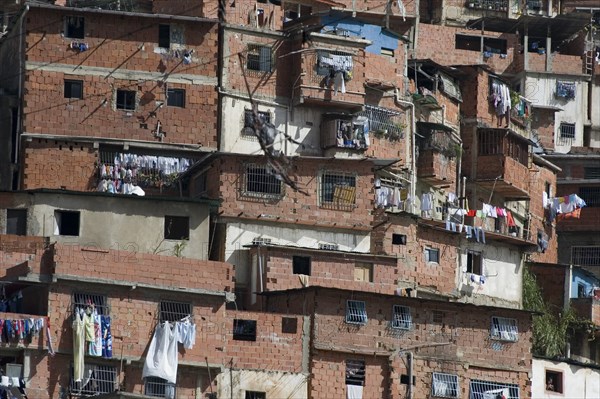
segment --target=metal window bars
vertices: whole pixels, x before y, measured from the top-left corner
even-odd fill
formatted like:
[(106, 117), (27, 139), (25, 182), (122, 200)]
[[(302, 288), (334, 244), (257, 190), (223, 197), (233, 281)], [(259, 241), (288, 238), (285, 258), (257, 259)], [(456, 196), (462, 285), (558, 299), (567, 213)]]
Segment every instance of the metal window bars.
[(368, 320), (366, 309), (366, 305), (364, 301), (347, 300), (346, 309), (346, 315), (345, 319), (346, 323), (351, 324), (366, 325)]
[[(98, 365), (96, 364), (86, 362), (84, 370), (84, 376), (82, 380), (77, 382), (73, 379), (73, 375), (71, 376), (70, 389), (71, 395), (82, 397), (89, 397), (101, 394), (112, 393), (118, 389), (117, 368), (113, 366)], [(73, 373), (73, 368), (71, 370)]]
[(458, 376), (456, 375), (444, 373), (438, 373), (434, 372), (432, 375), (432, 387), (431, 394), (433, 397), (452, 398), (458, 398), (460, 390), (459, 389), (459, 385)]
[(346, 376), (345, 381), (347, 385), (360, 385), (360, 386), (364, 385), (366, 371), (365, 366), (365, 362), (360, 360), (346, 360)]
[(281, 180), (279, 180), (270, 166), (253, 164), (247, 164), (245, 167), (245, 171), (244, 176), (245, 180), (243, 190), (243, 196), (279, 199), (283, 194), (283, 189)]
[(106, 296), (102, 295), (82, 293), (73, 293), (72, 300), (72, 310), (74, 315), (77, 310), (84, 310), (88, 308), (95, 309), (98, 315), (108, 315), (110, 314)]
[(600, 246), (572, 246), (571, 249), (571, 262), (573, 265), (584, 266), (600, 266)]
[(600, 187), (579, 187), (579, 195), (586, 203), (588, 207), (600, 207)]
[(409, 307), (398, 305), (393, 305), (393, 310), (391, 324), (391, 328), (396, 329), (409, 330), (412, 326), (412, 318), (411, 313)]
[(402, 139), (404, 136), (404, 131), (405, 127), (401, 113), (390, 109), (368, 105), (365, 105), (364, 111), (357, 113), (358, 116), (365, 116), (369, 121), (369, 131), (377, 132), (382, 134), (389, 139)]
[(257, 44), (249, 44), (247, 48), (246, 61), (246, 69), (250, 72), (256, 74), (261, 74), (272, 71), (272, 51), (271, 47)]
[(573, 123), (564, 123), (564, 122), (560, 124), (559, 131), (559, 144), (564, 145), (570, 145), (575, 138), (576, 130), (576, 125)]
[(148, 396), (155, 397), (171, 399), (175, 399), (176, 393), (176, 385), (158, 377), (146, 377), (144, 380), (144, 394)]
[(514, 342), (518, 340), (518, 332), (517, 323), (516, 319), (500, 317), (493, 316), (491, 324), (490, 337), (498, 340)]
[(480, 380), (472, 380), (470, 383), (470, 390), (469, 399), (489, 399), (487, 398), (495, 399), (504, 396), (505, 399), (520, 399), (520, 395), (519, 386), (515, 384), (508, 384), (498, 383)]
[(320, 193), (319, 191), (320, 206), (331, 209), (344, 210), (350, 210), (354, 208), (356, 193), (356, 175), (352, 173), (336, 172), (325, 172), (321, 174), (321, 181), (319, 187)]
[(192, 305), (188, 303), (169, 301), (161, 301), (159, 304), (159, 322), (162, 323), (166, 321), (173, 322), (181, 321), (183, 319), (188, 318), (192, 316)]
[[(244, 126), (242, 130), (242, 136), (252, 138), (256, 138), (255, 128), (255, 124), (254, 111), (251, 109), (244, 109)], [(259, 120), (263, 123), (271, 123), (271, 113), (263, 111), (259, 111), (257, 112)]]

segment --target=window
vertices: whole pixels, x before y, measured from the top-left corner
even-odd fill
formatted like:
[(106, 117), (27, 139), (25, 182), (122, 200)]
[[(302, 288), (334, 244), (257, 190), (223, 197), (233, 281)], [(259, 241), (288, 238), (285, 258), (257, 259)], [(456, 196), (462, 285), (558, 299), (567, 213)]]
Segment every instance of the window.
[(256, 341), (256, 327), (257, 323), (255, 320), (233, 319), (233, 340), (252, 341)]
[(171, 106), (176, 107), (185, 108), (185, 90), (183, 89), (168, 89), (167, 92), (167, 106)]
[(441, 311), (435, 310), (433, 310), (432, 313), (432, 322), (435, 323), (442, 324), (444, 323), (445, 313)]
[(577, 285), (577, 298), (583, 298), (588, 297), (588, 293), (586, 287), (586, 285), (579, 283)]
[(92, 308), (96, 310), (97, 314), (102, 315), (109, 315), (109, 310), (107, 301), (107, 297), (105, 295), (101, 295), (85, 293), (73, 293), (72, 299), (73, 313), (74, 313), (79, 309), (87, 309), (88, 307)]
[(391, 326), (394, 329), (398, 329), (407, 330), (411, 328), (412, 324), (412, 318), (411, 313), (409, 307), (397, 305), (393, 305), (392, 321)]
[(484, 41), (483, 43), (484, 47), (484, 51), (495, 54), (507, 54), (507, 40), (503, 39), (490, 38), (484, 37)]
[(600, 187), (579, 187), (579, 195), (586, 203), (587, 207), (600, 207)]
[(344, 210), (348, 210), (352, 209), (355, 203), (356, 189), (356, 175), (351, 173), (337, 172), (322, 172), (321, 177), (319, 198), (320, 202), (320, 206), (335, 209)]
[(116, 367), (111, 366), (97, 365), (86, 361), (85, 370), (88, 373), (82, 381), (76, 382), (72, 375), (70, 387), (71, 393), (75, 395), (87, 395), (92, 396), (100, 394), (112, 393), (117, 390), (118, 386), (117, 375), (117, 371)]
[(189, 240), (189, 217), (185, 216), (170, 216), (166, 215), (164, 222), (164, 239), (183, 240)]
[(435, 248), (425, 248), (425, 261), (428, 263), (439, 263), (439, 249)]
[(392, 57), (394, 57), (394, 50), (392, 49), (382, 47), (381, 50), (381, 55)]
[(346, 315), (345, 322), (351, 324), (358, 324), (363, 325), (367, 323), (366, 303), (363, 301), (348, 300), (346, 307)]
[[(244, 109), (244, 126), (242, 130), (242, 134), (248, 136), (255, 137), (255, 122), (254, 113), (252, 109)], [(269, 112), (257, 111), (258, 117), (261, 123), (271, 123), (271, 116)]]
[(482, 254), (481, 252), (475, 251), (467, 250), (467, 259), (466, 272), (478, 275), (483, 275), (483, 271)]
[(564, 122), (560, 124), (559, 137), (559, 144), (569, 144), (575, 137), (576, 129), (576, 125), (574, 124), (568, 123), (564, 123)]
[(346, 360), (346, 375), (345, 379), (346, 385), (356, 385), (363, 386), (365, 381), (365, 362), (360, 360)]
[(275, 175), (270, 167), (263, 165), (251, 164), (247, 164), (245, 168), (245, 189), (243, 195), (248, 196), (267, 198), (280, 198), (282, 194), (282, 183)]
[(518, 340), (518, 332), (517, 323), (515, 319), (499, 317), (492, 317), (491, 329), (490, 334), (491, 338), (504, 341), (509, 341), (514, 342)]
[(144, 394), (148, 396), (154, 397), (165, 398), (175, 398), (176, 388), (175, 384), (170, 383), (162, 378), (156, 377), (146, 377), (144, 380)]
[(64, 80), (64, 98), (68, 98), (81, 99), (83, 98), (83, 80)]
[(136, 92), (122, 89), (118, 89), (116, 93), (116, 109), (121, 110), (135, 110), (136, 106)]
[(455, 39), (455, 48), (458, 49), (473, 51), (481, 51), (481, 41), (480, 37), (456, 34)]
[(245, 391), (245, 399), (266, 399), (266, 394), (265, 392), (251, 391)]
[(158, 47), (163, 48), (169, 49), (171, 40), (170, 36), (171, 32), (170, 25), (166, 24), (159, 24), (158, 29)]
[(54, 235), (73, 236), (79, 236), (80, 224), (80, 212), (74, 211), (65, 211), (55, 210), (54, 214), (55, 220), (55, 224)]
[(356, 262), (354, 268), (354, 280), (362, 282), (373, 282), (373, 264), (365, 262)]
[(563, 373), (559, 371), (545, 370), (545, 387), (546, 391), (561, 393), (563, 393)]
[(515, 384), (507, 384), (478, 380), (471, 380), (470, 385), (470, 392), (469, 399), (487, 399), (487, 396), (491, 396), (501, 394), (507, 399), (519, 399), (520, 395), (519, 386)]
[(298, 325), (298, 319), (294, 317), (282, 317), (282, 333), (292, 334), (296, 334), (297, 333)]
[(407, 243), (407, 236), (403, 234), (392, 234), (392, 244), (395, 245), (406, 245)]
[(6, 212), (7, 219), (6, 228), (6, 234), (19, 235), (23, 236), (27, 234), (27, 209), (7, 209)]
[(293, 274), (311, 275), (311, 258), (307, 256), (293, 256), (292, 262), (293, 264)]
[(600, 266), (600, 246), (572, 246), (571, 249), (571, 262), (573, 265), (584, 266)]
[(600, 179), (600, 167), (584, 167), (584, 179)]
[(267, 46), (260, 45), (254, 44), (249, 44), (247, 50), (247, 58), (246, 69), (255, 71), (266, 72), (271, 72), (272, 68), (272, 61), (271, 48)]
[(505, 134), (504, 132), (497, 130), (479, 130), (478, 139), (478, 149), (479, 155), (494, 155), (503, 153), (503, 141)]
[(180, 321), (187, 317), (191, 317), (192, 313), (192, 305), (189, 303), (169, 301), (161, 301), (159, 304), (159, 322), (161, 323), (166, 321), (173, 322)]
[(459, 398), (459, 389), (458, 376), (450, 374), (442, 373), (438, 373), (434, 372), (432, 375), (432, 389), (431, 394), (433, 397), (452, 398)]
[(67, 16), (65, 20), (65, 37), (73, 39), (84, 39), (85, 35), (84, 22), (84, 17), (72, 16)]

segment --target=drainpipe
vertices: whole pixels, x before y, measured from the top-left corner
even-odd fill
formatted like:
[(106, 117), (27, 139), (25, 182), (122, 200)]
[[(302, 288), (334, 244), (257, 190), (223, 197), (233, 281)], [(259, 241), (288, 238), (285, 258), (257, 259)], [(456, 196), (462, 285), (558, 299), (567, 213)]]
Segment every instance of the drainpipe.
[[(25, 74), (25, 67), (23, 53), (24, 53), (23, 44), (23, 30), (24, 18), (29, 10), (29, 5), (25, 5), (24, 10), (19, 18), (19, 67), (21, 74), (18, 79), (18, 95), (19, 103), (17, 117), (17, 125), (18, 135), (16, 138), (15, 143), (12, 143), (15, 149), (15, 165), (18, 165), (19, 161), (20, 141), (20, 135), (22, 128), (22, 115), (24, 103), (23, 102), (23, 82)], [(20, 178), (17, 183), (18, 184), (17, 188), (20, 189)], [(12, 175), (11, 180), (12, 182)]]
[(408, 374), (408, 398), (406, 399), (413, 399), (413, 388), (412, 384), (413, 376), (413, 353), (411, 352), (407, 352)]
[(398, 88), (396, 88), (394, 97), (395, 101), (398, 105), (411, 107), (411, 120), (412, 130), (410, 135), (411, 137), (411, 152), (409, 156), (409, 147), (407, 145), (406, 152), (406, 157), (411, 159), (411, 174), (410, 207), (410, 212), (414, 213), (415, 206), (416, 186), (416, 178), (415, 141), (416, 128), (415, 109), (414, 103), (408, 101), (400, 100), (399, 97)]

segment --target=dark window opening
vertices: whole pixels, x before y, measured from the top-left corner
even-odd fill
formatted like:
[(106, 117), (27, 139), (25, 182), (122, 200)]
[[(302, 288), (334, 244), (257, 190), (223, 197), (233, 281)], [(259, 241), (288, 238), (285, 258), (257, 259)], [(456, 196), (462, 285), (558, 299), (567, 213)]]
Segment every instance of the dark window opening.
[(25, 236), (27, 233), (27, 209), (6, 209), (7, 217), (6, 234)]
[(256, 341), (256, 329), (257, 323), (255, 320), (233, 319), (233, 340), (252, 341)]
[[(246, 109), (244, 112), (244, 127), (242, 131), (243, 135), (255, 136), (255, 123), (254, 112), (250, 109)], [(271, 116), (269, 112), (258, 111), (257, 112), (260, 123), (271, 123)]]
[(54, 212), (55, 220), (55, 235), (74, 236), (79, 236), (80, 224), (80, 212), (74, 211), (58, 211), (58, 210)]
[(365, 362), (360, 360), (346, 360), (346, 385), (356, 385), (363, 386), (365, 381)]
[(266, 394), (265, 392), (251, 391), (245, 391), (245, 399), (266, 399)]
[(164, 239), (183, 240), (189, 240), (189, 217), (185, 216), (170, 216), (166, 215), (164, 223)]
[(481, 51), (481, 38), (476, 36), (471, 36), (456, 34), (455, 39), (455, 49), (467, 50), (472, 51)]
[(563, 393), (563, 376), (562, 372), (546, 370), (546, 376), (545, 381), (546, 387), (546, 391), (556, 392), (559, 393)]
[(600, 207), (600, 187), (579, 187), (579, 195), (586, 203), (587, 207)]
[(473, 251), (467, 251), (467, 272), (472, 273), (478, 275), (483, 275), (483, 271), (482, 256), (481, 252)]
[(584, 167), (584, 179), (600, 179), (600, 167)]
[(395, 245), (406, 245), (407, 243), (407, 236), (403, 234), (392, 234), (392, 244)]
[(484, 51), (494, 54), (507, 54), (507, 42), (505, 39), (485, 38), (483, 42), (484, 47)]
[(84, 17), (71, 16), (67, 16), (65, 22), (65, 37), (75, 39), (84, 39), (85, 35), (84, 24)]
[(588, 296), (586, 290), (586, 286), (583, 284), (579, 283), (577, 286), (577, 297), (580, 298), (584, 298)]
[(298, 326), (298, 322), (297, 318), (293, 317), (282, 317), (282, 333), (295, 334), (297, 333)]
[(123, 90), (119, 89), (116, 95), (116, 108), (120, 110), (135, 110), (136, 106), (136, 91)]
[(83, 81), (79, 80), (64, 80), (64, 98), (68, 98), (83, 99)]
[(311, 258), (307, 256), (293, 256), (293, 274), (297, 274), (310, 275), (311, 273)]
[(159, 29), (158, 35), (159, 33), (158, 42), (158, 47), (163, 48), (170, 48), (170, 25), (166, 24), (159, 24), (158, 30)]
[(167, 106), (171, 106), (176, 107), (185, 108), (185, 90), (183, 89), (168, 89), (167, 92)]

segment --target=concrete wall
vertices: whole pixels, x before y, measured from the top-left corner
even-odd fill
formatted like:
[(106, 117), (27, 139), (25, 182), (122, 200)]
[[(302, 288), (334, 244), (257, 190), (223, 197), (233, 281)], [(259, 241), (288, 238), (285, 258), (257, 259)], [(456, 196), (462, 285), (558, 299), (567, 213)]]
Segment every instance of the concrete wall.
[(285, 373), (271, 370), (267, 371), (239, 370), (226, 369), (217, 376), (217, 384), (218, 388), (217, 395), (221, 398), (244, 398), (246, 391), (265, 392), (267, 397), (280, 398), (291, 398), (304, 399), (308, 398), (307, 385), (308, 387), (308, 377), (302, 374)]
[[(595, 368), (588, 368), (581, 365), (570, 364), (565, 362), (554, 361), (537, 358), (533, 358), (532, 367), (532, 384), (531, 388), (532, 398), (540, 399), (545, 398), (573, 398), (590, 399), (600, 397), (600, 371)], [(554, 392), (546, 390), (546, 371), (562, 373), (562, 379), (563, 389), (562, 393)]]

